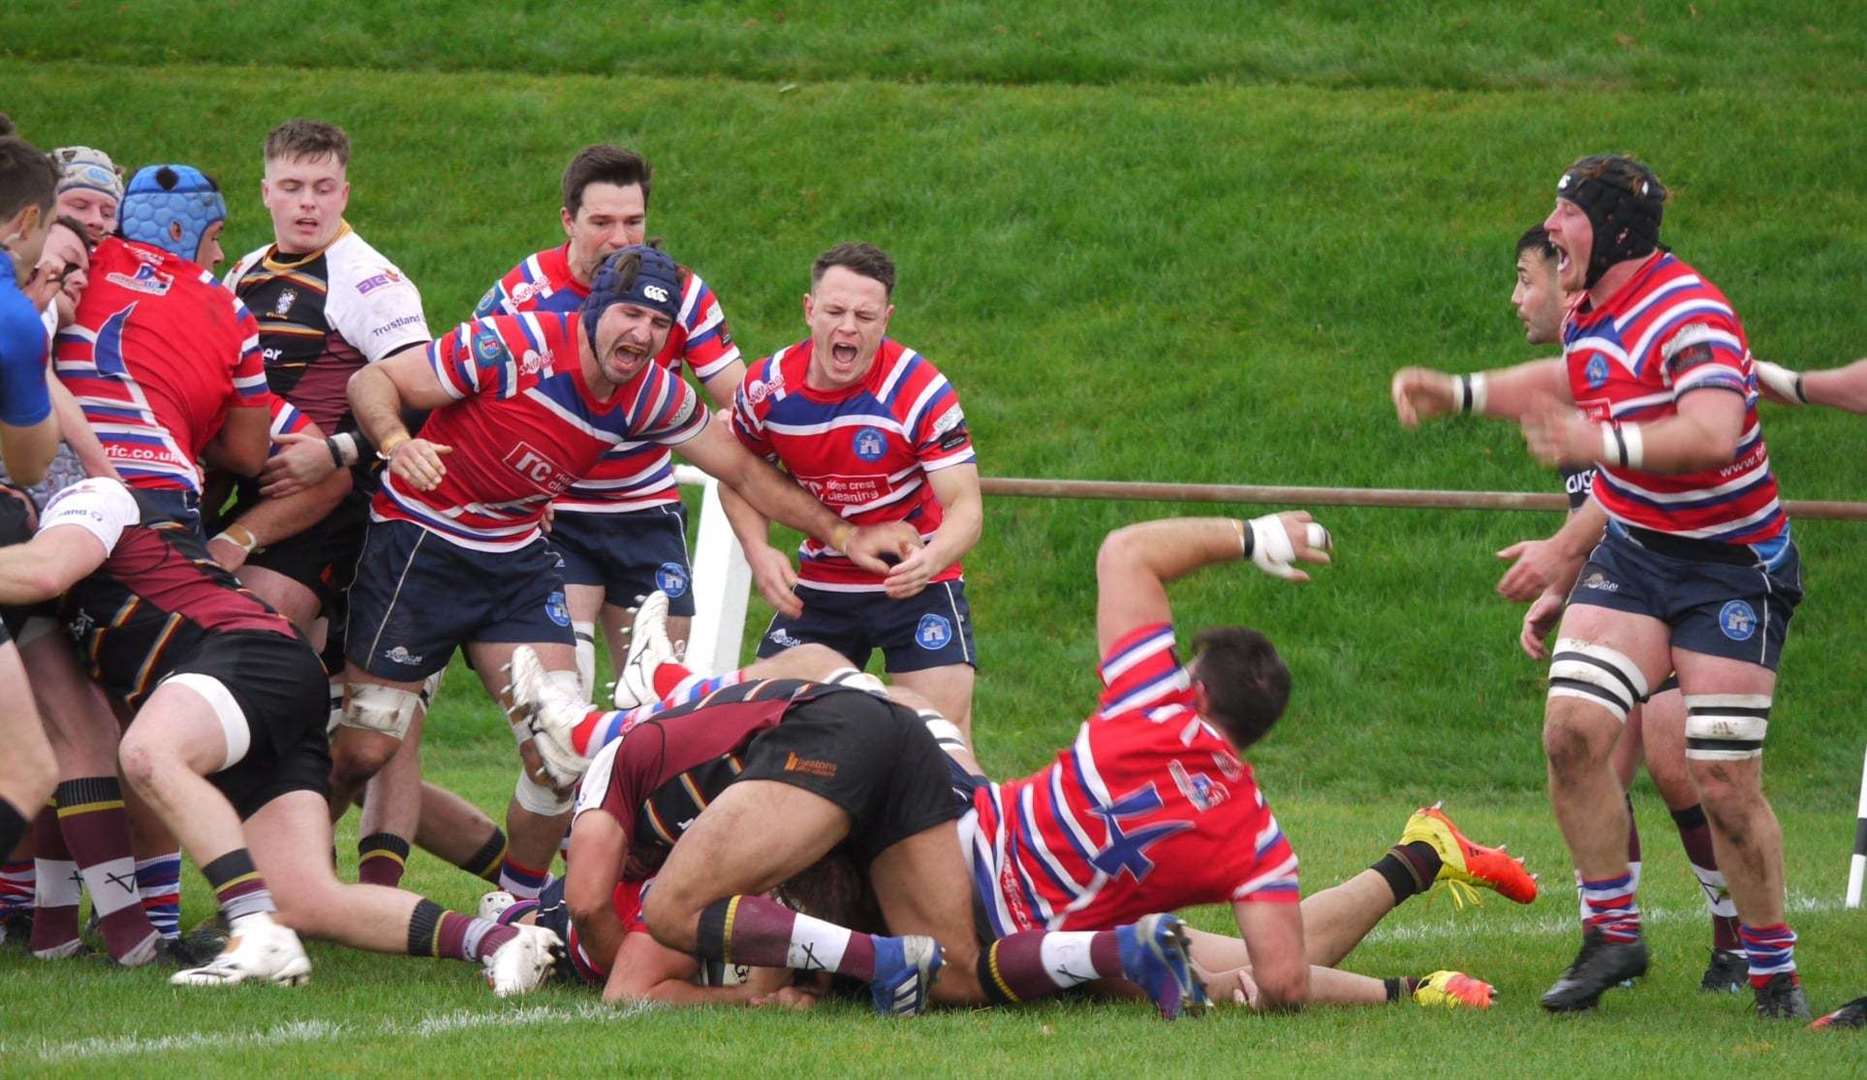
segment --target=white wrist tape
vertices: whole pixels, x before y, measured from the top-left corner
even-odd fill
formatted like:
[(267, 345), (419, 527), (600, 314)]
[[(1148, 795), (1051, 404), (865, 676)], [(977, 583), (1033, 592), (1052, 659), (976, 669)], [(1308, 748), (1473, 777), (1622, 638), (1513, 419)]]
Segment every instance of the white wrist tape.
[[(1294, 566), (1295, 554), (1294, 545), (1279, 514), (1271, 514), (1252, 519), (1246, 522), (1250, 532), (1250, 541), (1246, 546), (1248, 555), (1252, 562), (1267, 574), (1286, 579), (1295, 579), (1302, 573)], [(1327, 530), (1319, 524), (1312, 522), (1306, 525), (1305, 539), (1308, 546), (1318, 550), (1328, 550), (1331, 544)]]
[(1790, 404), (1805, 404), (1809, 401), (1803, 390), (1803, 378), (1802, 374), (1771, 362), (1758, 360), (1754, 362), (1759, 381), (1767, 388)]
[(1459, 375), (1454, 377), (1455, 382), (1454, 395), (1460, 412), (1464, 414), (1483, 414), (1485, 410), (1487, 394), (1486, 376), (1482, 373), (1475, 373), (1468, 375)]
[(345, 432), (331, 436), (331, 440), (336, 444), (346, 465), (354, 466), (358, 462), (360, 454), (355, 437), (352, 433)]
[(1604, 422), (1600, 426), (1602, 445), (1600, 461), (1606, 464), (1627, 468), (1642, 469), (1644, 458), (1644, 442), (1641, 425)]

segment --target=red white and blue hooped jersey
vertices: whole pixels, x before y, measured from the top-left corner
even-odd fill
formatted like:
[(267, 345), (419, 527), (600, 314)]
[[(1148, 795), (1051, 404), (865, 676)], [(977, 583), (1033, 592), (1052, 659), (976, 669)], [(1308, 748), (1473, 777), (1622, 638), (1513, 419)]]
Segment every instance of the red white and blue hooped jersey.
[[(611, 448), (584, 477), (554, 502), (558, 512), (627, 513), (679, 501), (671, 454), (663, 444), (644, 440), (631, 440)], [(664, 347), (655, 361), (678, 374), (683, 363), (704, 383), (742, 358), (716, 296), (699, 276), (681, 267), (683, 300)], [(572, 313), (581, 310), (590, 288), (576, 279), (569, 266), (567, 244), (531, 255), (493, 285), (475, 308), (476, 317), (537, 311)]]
[(418, 492), (387, 471), (372, 504), (372, 520), (407, 520), (459, 546), (492, 552), (517, 550), (539, 538), (545, 508), (611, 448), (626, 441), (650, 441), (674, 447), (700, 434), (710, 419), (691, 387), (667, 368), (651, 362), (606, 401), (595, 400), (581, 370), (578, 337), (583, 331), (574, 314), (532, 313), (468, 321), (429, 345), (428, 359), (442, 387), (455, 402), (430, 413), (420, 437), (452, 447), (441, 483), (432, 491)]
[(1571, 390), (1579, 408), (1592, 420), (1642, 424), (1675, 416), (1679, 400), (1690, 392), (1711, 389), (1737, 393), (1745, 398), (1744, 426), (1733, 463), (1688, 474), (1663, 475), (1600, 461), (1592, 492), (1611, 519), (1622, 524), (1679, 536), (1733, 544), (1758, 545), (1766, 559), (1783, 546), (1789, 527), (1769, 465), (1757, 410), (1758, 381), (1743, 326), (1723, 292), (1670, 253), (1656, 252), (1641, 266), (1636, 276), (1598, 308), (1584, 295), (1566, 316), (1562, 332)]
[(289, 434), (302, 434), (317, 430), (310, 417), (282, 397), (273, 396), (270, 402), (269, 447), (268, 456), (279, 453), (281, 446), (281, 436)]
[[(928, 478), (932, 472), (977, 461), (962, 407), (948, 380), (926, 358), (893, 340), (884, 339), (865, 378), (850, 388), (828, 392), (811, 389), (806, 382), (813, 342), (802, 341), (753, 364), (735, 395), (733, 432), (750, 451), (783, 466), (798, 483), (846, 520), (863, 526), (904, 520), (918, 528), (923, 540), (931, 539), (944, 514)], [(810, 537), (799, 547), (799, 584), (822, 590), (857, 592), (882, 591), (882, 578), (855, 566), (845, 556)], [(931, 578), (938, 583), (962, 578), (962, 567), (957, 563)]]
[(1190, 678), (1175, 656), (1172, 626), (1162, 623), (1140, 627), (1115, 642), (1099, 668), (1104, 688), (1097, 711), (1051, 765), (1027, 778), (980, 786), (959, 830), (976, 888), (997, 936), (1023, 930), (1110, 929), (1146, 914), (1199, 904), (1233, 902), (1298, 903), (1298, 860), (1246, 764), (1223, 736), (1196, 713)]
[(109, 236), (92, 256), (89, 284), (78, 305), (73, 323), (56, 335), (56, 374), (76, 399), (118, 474), (132, 487), (157, 490), (201, 491), (200, 453), (222, 428), (228, 407), (266, 405), (269, 395), (260, 349), (258, 324), (242, 302), (202, 267), (158, 248)]

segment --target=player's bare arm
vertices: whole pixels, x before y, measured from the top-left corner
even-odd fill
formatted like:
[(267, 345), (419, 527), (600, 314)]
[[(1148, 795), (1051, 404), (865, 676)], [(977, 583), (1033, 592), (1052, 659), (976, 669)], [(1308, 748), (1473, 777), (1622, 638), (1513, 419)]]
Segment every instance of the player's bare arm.
[(450, 447), (411, 437), (401, 415), (404, 408), (426, 411), (440, 408), (453, 402), (428, 362), (425, 348), (410, 348), (357, 371), (348, 382), (347, 395), (359, 426), (387, 461), (393, 474), (423, 491), (432, 490), (446, 473), (440, 457), (452, 451)]
[(1328, 533), (1306, 511), (1289, 511), (1245, 521), (1227, 518), (1173, 518), (1139, 523), (1113, 531), (1105, 539), (1097, 555), (1097, 649), (1105, 656), (1118, 640), (1140, 626), (1171, 621), (1171, 611), (1164, 585), (1212, 563), (1249, 559), (1266, 572), (1295, 581), (1306, 581), (1309, 575), (1295, 568), (1295, 563), (1328, 564), (1331, 542)]
[(1305, 953), (1301, 905), (1293, 903), (1269, 903), (1246, 900), (1233, 903), (1234, 916), (1250, 960), (1251, 978), (1259, 992), (1252, 1006), (1263, 1011), (1297, 1011), (1304, 1007), (1310, 997), (1310, 968)]
[(962, 559), (977, 543), (983, 528), (983, 508), (977, 465), (963, 464), (928, 473), (928, 480), (942, 508), (942, 521), (929, 542), (896, 565), (885, 580), (887, 596), (897, 599), (911, 597), (922, 590), (930, 579)]
[(571, 827), (572, 856), (566, 860), (565, 901), (582, 944), (592, 958), (614, 971), (619, 963), (626, 931), (610, 900), (622, 872), (628, 848), (628, 830), (606, 811), (599, 808), (579, 814)]
[(48, 387), (63, 441), (72, 451), (83, 467), (87, 476), (101, 476), (118, 479), (116, 471), (84, 415), (77, 400), (56, 376), (48, 372)]
[[(321, 483), (336, 470), (355, 465), (374, 454), (375, 448), (360, 432), (347, 432), (336, 435), (312, 437), (305, 433), (284, 436), (277, 440), (279, 448), (267, 458), (260, 475), (262, 495), (268, 498), (281, 498)], [(411, 352), (425, 357), (426, 344), (412, 343), (388, 354), (384, 361)]]
[(1867, 413), (1867, 358), (1863, 358), (1843, 367), (1812, 371), (1798, 371), (1767, 361), (1755, 361), (1759, 382), (1766, 397), (1780, 404), (1795, 405), (1807, 404), (1822, 405), (1853, 413)]
[(775, 467), (749, 453), (727, 429), (727, 424), (714, 423), (697, 436), (679, 446), (679, 454), (729, 487), (760, 515), (798, 530), (841, 551), (857, 566), (879, 575), (887, 575), (890, 564), (883, 555), (899, 560), (920, 546), (919, 535), (903, 523), (859, 527), (842, 519)]
[(102, 542), (86, 529), (71, 525), (56, 525), (39, 531), (28, 543), (0, 547), (0, 605), (25, 605), (56, 598), (101, 566), (109, 555)]
[(793, 592), (797, 579), (789, 556), (772, 545), (769, 540), (769, 520), (727, 486), (718, 489), (723, 510), (751, 568), (754, 583), (763, 599), (778, 612), (789, 617), (802, 615), (803, 603)]
[(1458, 413), (1464, 413), (1516, 420), (1548, 399), (1571, 401), (1564, 362), (1559, 356), (1463, 376), (1421, 367), (1406, 367), (1396, 371), (1389, 386), (1398, 421), (1406, 428), (1417, 428), (1422, 420)]
[(1716, 386), (1688, 392), (1678, 400), (1676, 415), (1642, 425), (1591, 421), (1572, 408), (1554, 404), (1526, 415), (1522, 423), (1525, 440), (1533, 456), (1546, 465), (1583, 465), (1600, 461), (1662, 474), (1688, 473), (1732, 463), (1743, 429), (1746, 406), (1744, 395)]
[(701, 382), (711, 402), (720, 409), (729, 411), (717, 418), (730, 423), (730, 413), (736, 392), (746, 375), (746, 368), (743, 361), (735, 360)]
[(267, 403), (230, 407), (221, 428), (203, 449), (202, 457), (208, 466), (246, 477), (256, 477), (264, 466), (270, 444), (270, 410)]
[(1558, 532), (1543, 540), (1520, 541), (1498, 552), (1498, 558), (1514, 563), (1498, 583), (1497, 592), (1507, 599), (1518, 602), (1532, 601), (1545, 591), (1567, 593), (1589, 552), (1601, 538), (1607, 522), (1606, 513), (1591, 496), (1582, 508), (1571, 514)]

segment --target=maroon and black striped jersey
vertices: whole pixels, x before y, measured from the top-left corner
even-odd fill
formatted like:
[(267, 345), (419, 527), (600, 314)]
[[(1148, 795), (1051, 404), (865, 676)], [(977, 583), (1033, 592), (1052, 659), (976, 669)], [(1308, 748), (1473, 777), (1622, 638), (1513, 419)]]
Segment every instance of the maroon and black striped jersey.
[(107, 555), (101, 566), (66, 592), (60, 615), (93, 679), (133, 709), (176, 666), (216, 634), (259, 631), (297, 637), (292, 625), (211, 558), (204, 544), (189, 527), (173, 520), (113, 478), (90, 478), (61, 491), (42, 514), (41, 531), (72, 527), (83, 529), (103, 544)]
[(635, 724), (596, 755), (584, 776), (575, 815), (599, 809), (619, 822), (628, 834), (629, 854), (623, 878), (636, 881), (654, 874), (676, 842), (707, 805), (742, 772), (742, 755), (757, 735), (780, 724), (789, 708), (838, 687), (796, 679), (771, 679), (735, 684), (694, 702), (665, 710)]

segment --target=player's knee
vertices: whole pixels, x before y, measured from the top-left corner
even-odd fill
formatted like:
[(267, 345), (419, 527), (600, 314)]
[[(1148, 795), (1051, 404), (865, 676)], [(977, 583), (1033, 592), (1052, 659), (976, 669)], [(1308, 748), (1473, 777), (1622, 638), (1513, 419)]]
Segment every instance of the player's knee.
[(423, 706), (422, 696), (417, 692), (391, 686), (367, 683), (353, 683), (347, 687), (340, 729), (351, 729), (382, 736), (397, 744), (406, 736), (416, 714)]
[(394, 755), (400, 742), (379, 734), (350, 730), (341, 733), (331, 746), (333, 782), (343, 786), (363, 785), (378, 773)]
[(1605, 759), (1612, 746), (1611, 741), (1600, 737), (1597, 728), (1602, 717), (1599, 711), (1586, 708), (1558, 708), (1553, 701), (1543, 729), (1543, 746), (1550, 771), (1559, 776), (1569, 776), (1586, 769)]
[(658, 880), (643, 896), (642, 916), (653, 938), (665, 947), (684, 952), (692, 952), (697, 942), (697, 926), (702, 905), (680, 894), (676, 887), (663, 887), (664, 883)]
[(159, 740), (137, 731), (133, 725), (121, 742), (118, 752), (118, 764), (123, 780), (140, 793), (150, 793), (165, 773), (178, 766), (179, 760), (172, 751)]
[(515, 784), (514, 801), (519, 807), (533, 814), (547, 818), (552, 818), (566, 813), (574, 807), (575, 795), (569, 790), (559, 791), (533, 780), (522, 768)]

